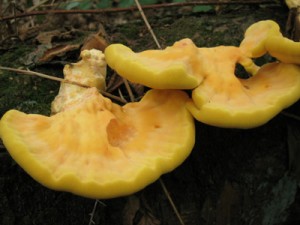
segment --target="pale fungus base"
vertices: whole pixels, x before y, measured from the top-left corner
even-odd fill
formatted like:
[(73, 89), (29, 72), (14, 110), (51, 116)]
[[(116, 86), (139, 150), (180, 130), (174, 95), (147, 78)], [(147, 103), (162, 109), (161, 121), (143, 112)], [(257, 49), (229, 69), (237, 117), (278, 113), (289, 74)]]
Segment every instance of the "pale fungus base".
[(80, 95), (84, 94), (86, 87), (95, 87), (99, 90), (104, 91), (106, 86), (105, 80), (106, 78), (106, 71), (107, 67), (104, 55), (101, 51), (94, 49), (90, 50), (86, 50), (82, 51), (80, 55), (81, 59), (79, 62), (65, 65), (63, 71), (65, 80), (76, 83), (75, 84), (65, 83), (61, 83), (58, 95), (55, 98), (51, 105), (51, 110), (52, 114), (54, 114), (64, 110), (67, 108), (77, 104), (82, 100)]
[(7, 149), (16, 162), (29, 174), (40, 183), (52, 189), (71, 192), (78, 195), (94, 198), (111, 198), (130, 194), (140, 190), (160, 177), (161, 174), (171, 171), (183, 162), (190, 153), (194, 145), (195, 134), (193, 118), (184, 106), (188, 98), (184, 92), (178, 91), (163, 91), (153, 90), (148, 92), (140, 102), (127, 104), (122, 107), (113, 103), (108, 99), (99, 94), (95, 87), (85, 91), (80, 104), (69, 109), (49, 117), (31, 114), (27, 114), (14, 110), (8, 111), (0, 121), (0, 136)]

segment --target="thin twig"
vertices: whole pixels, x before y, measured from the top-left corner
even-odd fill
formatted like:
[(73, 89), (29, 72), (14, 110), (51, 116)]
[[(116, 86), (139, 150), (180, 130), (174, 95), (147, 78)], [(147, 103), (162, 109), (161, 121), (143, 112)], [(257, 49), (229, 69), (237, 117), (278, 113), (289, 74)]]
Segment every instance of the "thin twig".
[[(81, 84), (80, 83), (71, 81), (56, 77), (48, 75), (41, 73), (28, 70), (24, 70), (13, 68), (0, 66), (0, 70), (5, 70), (23, 74), (34, 76), (37, 76), (43, 78), (60, 82), (65, 83), (76, 85), (85, 88), (90, 88), (89, 86)], [(109, 93), (104, 91), (100, 91), (103, 95), (110, 98), (120, 102), (121, 103), (125, 104), (127, 102), (122, 99)]]
[(127, 101), (119, 97), (104, 91), (100, 91), (101, 94), (107, 97), (117, 101), (123, 104), (126, 104), (127, 102)]
[(181, 225), (185, 225), (185, 224), (175, 204), (173, 201), (173, 200), (168, 191), (162, 179), (160, 177), (159, 181), (164, 192), (168, 199), (168, 200), (170, 203)]
[(129, 95), (130, 101), (133, 102), (135, 101), (135, 97), (134, 96), (131, 88), (127, 79), (123, 78), (124, 83), (127, 91)]
[(93, 221), (95, 213), (97, 208), (98, 202), (98, 200), (95, 200), (94, 206), (92, 212), (90, 213), (90, 217), (89, 224), (87, 225), (91, 225), (95, 224), (94, 219)]
[(118, 89), (118, 92), (121, 99), (127, 103), (127, 102), (120, 89)]
[(44, 74), (41, 73), (28, 70), (25, 70), (13, 68), (0, 66), (0, 70), (5, 70), (14, 72), (28, 75), (42, 77), (40, 78), (45, 78), (51, 80), (57, 81), (59, 82), (72, 84), (83, 87), (87, 88), (88, 86), (75, 82), (66, 80), (61, 78), (56, 77)]
[(95, 213), (99, 202), (100, 203), (102, 204), (100, 205), (106, 206), (104, 203), (96, 199), (94, 205), (92, 212), (90, 213), (90, 217), (89, 224), (87, 225), (91, 225), (95, 224), (94, 219), (93, 221)]
[(161, 49), (161, 46), (152, 28), (151, 27), (150, 23), (148, 21), (147, 17), (146, 17), (142, 8), (139, 2), (139, 0), (135, 0), (135, 2), (140, 13), (149, 31), (152, 36), (152, 37), (156, 44), (159, 49)]
[[(138, 8), (136, 7), (128, 7), (126, 8), (109, 8), (105, 9), (85, 10), (50, 10), (34, 11), (23, 13), (15, 14), (17, 15), (8, 16), (0, 18), (0, 22), (13, 19), (24, 17), (41, 15), (52, 14), (89, 14), (110, 13), (114, 13), (130, 11), (138, 10)], [(143, 6), (143, 9), (156, 9), (160, 8), (179, 7), (187, 6), (208, 5), (220, 5), (241, 4), (247, 5), (256, 4), (265, 4), (276, 3), (276, 1), (272, 0), (255, 0), (233, 1), (219, 1), (207, 0), (199, 1), (201, 0), (197, 1), (190, 2), (172, 3), (167, 3), (148, 5)]]

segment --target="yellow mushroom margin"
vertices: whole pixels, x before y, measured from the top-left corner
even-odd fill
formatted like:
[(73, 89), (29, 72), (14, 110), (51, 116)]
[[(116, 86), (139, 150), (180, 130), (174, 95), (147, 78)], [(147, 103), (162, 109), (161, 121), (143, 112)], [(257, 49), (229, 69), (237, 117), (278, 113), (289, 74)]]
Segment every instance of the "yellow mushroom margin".
[(163, 174), (172, 170), (181, 164), (189, 155), (193, 147), (195, 139), (195, 131), (193, 118), (185, 107), (188, 96), (183, 92), (175, 90), (152, 90), (146, 93), (140, 102), (130, 103), (122, 107), (113, 103), (108, 99), (99, 94), (96, 88), (89, 88), (81, 95), (82, 101), (77, 105), (49, 117), (35, 114), (26, 114), (13, 109), (4, 114), (0, 123), (0, 137), (12, 157), (29, 175), (42, 184), (51, 189), (70, 192), (82, 196), (103, 199), (129, 195), (142, 189), (157, 179)]
[(199, 85), (200, 81), (200, 77), (195, 76), (195, 72), (192, 66), (194, 58), (197, 53), (197, 48), (190, 39), (186, 39), (183, 41), (177, 42), (173, 45), (162, 50), (147, 50), (137, 53), (122, 44), (110, 44), (105, 50), (105, 57), (108, 65), (113, 69), (121, 76), (132, 82), (139, 83), (148, 87), (156, 89), (192, 89)]
[(269, 20), (262, 20), (251, 25), (245, 32), (244, 38), (240, 44), (240, 48), (244, 53), (247, 56), (251, 58), (257, 58), (262, 56), (267, 53), (281, 62), (285, 63), (300, 64), (300, 43), (289, 39), (283, 36), (280, 30), (279, 26), (275, 21)]
[(241, 79), (235, 78), (231, 81), (226, 81), (220, 82), (210, 81), (214, 84), (207, 85), (206, 81), (193, 91), (192, 96), (193, 101), (191, 101), (186, 105), (190, 111), (197, 120), (210, 125), (227, 128), (240, 128), (244, 129), (256, 127), (265, 124), (281, 111), (296, 102), (300, 97), (300, 67), (296, 65), (280, 63), (275, 62), (262, 66), (255, 76), (248, 79)]

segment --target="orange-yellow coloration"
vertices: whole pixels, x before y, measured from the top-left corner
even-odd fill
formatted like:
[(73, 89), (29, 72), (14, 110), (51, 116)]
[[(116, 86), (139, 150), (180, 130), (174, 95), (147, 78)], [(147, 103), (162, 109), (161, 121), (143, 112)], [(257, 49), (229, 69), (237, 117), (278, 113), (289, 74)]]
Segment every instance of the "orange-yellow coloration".
[[(139, 53), (135, 53), (125, 46), (118, 44), (109, 46), (105, 52), (107, 63), (122, 76), (138, 83), (155, 88), (169, 88), (168, 84), (173, 84), (172, 88), (182, 88), (179, 84), (185, 84), (187, 78), (193, 77), (198, 82), (196, 86), (184, 87), (193, 89), (192, 100), (186, 105), (196, 119), (205, 123), (212, 125), (224, 127), (247, 128), (255, 127), (264, 124), (282, 110), (297, 101), (300, 97), (300, 68), (296, 64), (300, 64), (300, 43), (284, 38), (277, 23), (270, 20), (265, 20), (253, 24), (246, 30), (244, 39), (239, 47), (229, 46), (220, 46), (209, 48), (197, 48), (190, 39), (183, 39), (177, 42), (172, 46), (162, 50), (149, 50)], [(272, 63), (259, 67), (252, 60), (267, 53), (278, 59), (281, 63)], [(239, 79), (235, 73), (237, 63), (242, 65), (252, 78), (246, 79)]]
[(202, 81), (194, 75), (195, 72), (191, 66), (196, 58), (197, 56), (197, 48), (190, 39), (185, 39), (174, 44), (174, 45), (163, 50), (148, 50), (138, 53), (133, 52), (131, 49), (121, 44), (113, 44), (108, 46), (105, 50), (105, 57), (107, 62), (110, 67), (117, 71), (120, 75), (133, 82), (137, 82), (149, 87), (159, 89), (190, 89), (194, 88)]
[(242, 128), (252, 128), (263, 124), (267, 122), (282, 110), (297, 101), (300, 97), (300, 67), (292, 64), (276, 63), (271, 63), (265, 65), (258, 71), (256, 75), (248, 79), (240, 79), (236, 78), (232, 69), (224, 68), (222, 73), (216, 70), (207, 71), (208, 77), (201, 85), (194, 90), (192, 96), (193, 100), (188, 103), (187, 107), (196, 119), (208, 124), (221, 127)]
[(240, 45), (240, 48), (248, 57), (255, 58), (259, 57), (267, 53), (267, 50), (265, 46), (266, 43), (268, 38), (271, 37), (277, 36), (278, 37), (282, 37), (282, 34), (281, 34), (279, 25), (275, 22), (271, 20), (264, 20), (253, 24), (247, 29), (245, 33), (244, 38)]
[(267, 53), (276, 58), (281, 62), (288, 63), (300, 64), (300, 42), (295, 42), (285, 37), (281, 34), (279, 25), (275, 22), (271, 20), (264, 20), (253, 24), (246, 30), (244, 40), (240, 43), (240, 48), (248, 57), (255, 58), (259, 57)]
[(287, 63), (291, 63), (300, 65), (300, 42), (295, 42), (289, 39), (283, 37), (279, 37), (275, 36), (276, 37), (269, 37), (268, 40), (265, 45), (267, 50), (269, 54), (277, 59), (282, 62)]
[(192, 150), (194, 143), (194, 124), (192, 116), (184, 106), (188, 98), (184, 91), (152, 90), (147, 93), (140, 102), (127, 104), (122, 107), (113, 103), (108, 99), (99, 94), (96, 88), (89, 88), (81, 95), (82, 101), (76, 105), (50, 117), (39, 115), (27, 114), (14, 110), (8, 111), (2, 118), (0, 122), (0, 136), (7, 149), (16, 162), (36, 180), (46, 186), (53, 189), (71, 192), (83, 196), (94, 198), (109, 198), (131, 194), (143, 188), (157, 179), (161, 174), (171, 171), (183, 162)]

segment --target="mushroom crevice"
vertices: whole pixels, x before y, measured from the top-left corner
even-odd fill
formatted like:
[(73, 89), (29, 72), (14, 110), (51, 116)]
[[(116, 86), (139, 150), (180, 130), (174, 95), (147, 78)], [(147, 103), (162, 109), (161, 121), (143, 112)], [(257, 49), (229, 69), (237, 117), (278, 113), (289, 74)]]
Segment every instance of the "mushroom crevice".
[[(246, 30), (244, 38), (239, 46), (219, 46), (208, 48), (196, 46), (193, 41), (187, 38), (177, 41), (174, 45), (162, 50), (147, 50), (137, 53), (120, 44), (111, 44), (105, 51), (105, 55), (108, 65), (114, 69), (122, 76), (132, 81), (154, 88), (169, 88), (192, 89), (192, 100), (187, 103), (187, 107), (197, 120), (210, 125), (231, 128), (250, 128), (259, 126), (269, 121), (283, 109), (295, 103), (300, 97), (300, 43), (284, 38), (277, 23), (270, 20), (265, 20), (253, 24)], [(266, 54), (274, 57), (279, 61), (268, 63), (258, 67), (253, 60)], [(249, 74), (249, 78), (242, 79), (236, 76), (236, 65), (241, 64)], [(184, 86), (189, 80), (194, 77), (195, 82), (189, 86)]]

